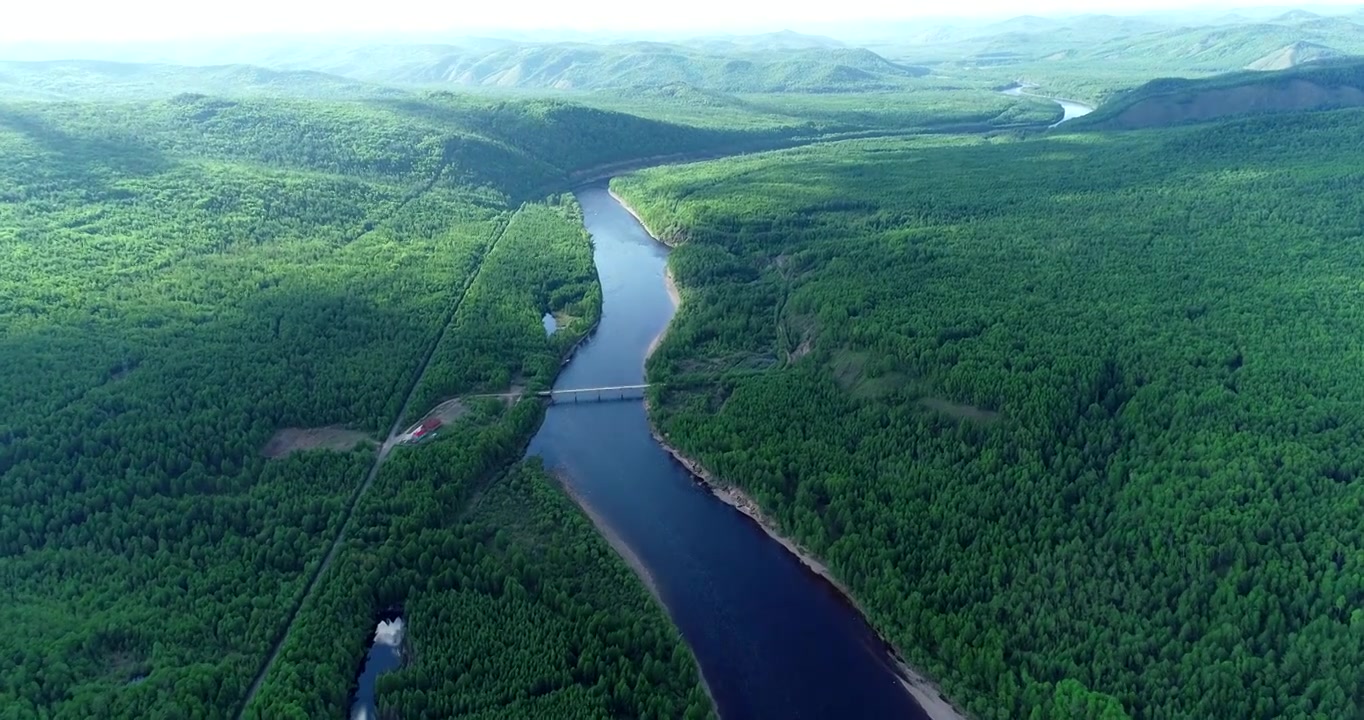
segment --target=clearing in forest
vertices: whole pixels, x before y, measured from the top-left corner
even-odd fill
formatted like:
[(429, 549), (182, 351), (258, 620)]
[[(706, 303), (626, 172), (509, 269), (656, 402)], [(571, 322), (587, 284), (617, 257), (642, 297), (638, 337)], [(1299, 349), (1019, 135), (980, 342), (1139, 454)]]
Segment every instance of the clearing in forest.
[(338, 426), (329, 426), (318, 428), (285, 428), (278, 431), (262, 449), (262, 454), (271, 459), (279, 459), (300, 451), (319, 449), (341, 452), (350, 451), (360, 444), (374, 446), (378, 444), (373, 438), (363, 432)]
[(924, 407), (950, 416), (957, 419), (965, 419), (987, 424), (997, 422), (1001, 416), (999, 412), (985, 410), (975, 406), (953, 402), (942, 398), (928, 397), (920, 400), (919, 404)]
[(871, 356), (868, 352), (851, 350), (845, 348), (835, 351), (829, 364), (836, 383), (852, 397), (859, 400), (874, 400), (891, 394), (907, 382), (905, 375), (897, 372), (876, 372), (877, 368), (868, 369), (867, 365)]

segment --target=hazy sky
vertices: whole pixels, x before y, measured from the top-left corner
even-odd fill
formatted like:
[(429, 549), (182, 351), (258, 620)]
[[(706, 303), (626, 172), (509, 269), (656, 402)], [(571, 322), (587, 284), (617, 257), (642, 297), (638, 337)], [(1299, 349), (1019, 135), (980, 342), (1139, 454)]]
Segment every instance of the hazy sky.
[[(667, 2), (644, 0), (333, 0), (232, 0), (228, 2), (172, 0), (11, 0), (0, 22), (0, 42), (31, 40), (140, 40), (287, 32), (474, 30), (493, 28), (561, 28), (623, 30), (707, 30), (724, 28), (770, 30), (792, 27), (817, 32), (820, 22), (901, 18), (948, 13), (963, 16), (1009, 16), (1027, 13), (1111, 12), (1215, 6), (1289, 5), (1282, 0), (1068, 0), (962, 0), (950, 3), (905, 0), (686, 0)], [(1362, 0), (1346, 0), (1343, 5), (1358, 5)], [(1323, 0), (1312, 5), (1333, 4), (1337, 0)]]

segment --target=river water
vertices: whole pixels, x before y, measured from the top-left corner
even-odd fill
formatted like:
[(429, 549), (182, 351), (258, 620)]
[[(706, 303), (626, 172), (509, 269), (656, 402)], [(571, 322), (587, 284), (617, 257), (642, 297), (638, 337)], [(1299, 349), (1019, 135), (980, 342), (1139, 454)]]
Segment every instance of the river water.
[[(651, 575), (665, 606), (695, 655), (724, 720), (825, 718), (842, 720), (928, 717), (903, 688), (879, 639), (844, 598), (748, 518), (701, 486), (652, 438), (642, 401), (551, 405), (529, 452), (561, 472), (577, 496), (627, 544)], [(592, 241), (604, 297), (602, 323), (556, 381), (557, 389), (642, 384), (644, 357), (651, 342), (663, 329), (676, 311), (663, 283), (668, 249), (655, 241), (601, 185), (576, 192)]]
[(1060, 105), (1063, 111), (1063, 118), (1048, 127), (1054, 128), (1068, 121), (1088, 114), (1094, 111), (1094, 107), (1074, 101), (1034, 94), (1027, 91), (1031, 86), (1017, 85), (1017, 86), (1003, 90), (1003, 94), (1014, 96), (1021, 96), (1026, 95), (1050, 100)]

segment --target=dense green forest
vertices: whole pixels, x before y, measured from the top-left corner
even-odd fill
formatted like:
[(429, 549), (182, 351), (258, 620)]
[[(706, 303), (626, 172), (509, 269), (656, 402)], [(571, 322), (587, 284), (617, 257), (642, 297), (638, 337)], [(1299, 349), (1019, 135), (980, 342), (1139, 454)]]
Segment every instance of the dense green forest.
[[(188, 712), (219, 713), (239, 697), (308, 571), (319, 559), (347, 498), (371, 462), (371, 453), (299, 454), (268, 462), (260, 448), (281, 428), (345, 425), (365, 433), (380, 429), (397, 411), (394, 389), (407, 386), (453, 288), (472, 269), (493, 228), (496, 211), (463, 187), (434, 186), (418, 200), (404, 203), (422, 180), (399, 173), (333, 174), (295, 154), (296, 167), (224, 158), (177, 156), (136, 139), (147, 126), (122, 125), (111, 112), (94, 131), (39, 110), (8, 106), (0, 116), (4, 157), (0, 233), (3, 382), (0, 387), (1, 424), (0, 568), (8, 597), (0, 612), (14, 630), (3, 654), (3, 704), (23, 717), (41, 711), (68, 717), (143, 715), (171, 700)], [(249, 151), (302, 152), (263, 121)], [(360, 154), (382, 148), (382, 128), (352, 134), (350, 149)]]
[(1364, 714), (1364, 481), (1364, 389), (1360, 359), (1364, 208), (1359, 195), (1364, 113), (1348, 110), (1261, 118), (1159, 131), (1051, 135), (1020, 142), (998, 137), (855, 141), (643, 172), (612, 183), (658, 232), (679, 245), (670, 262), (685, 302), (649, 367), (658, 424), (671, 442), (753, 496), (784, 530), (827, 561), (886, 635), (973, 714), (982, 718), (1347, 718)]
[[(5, 717), (230, 717), (298, 608), (293, 637), (321, 632), (333, 664), (305, 669), (317, 682), (306, 700), (258, 703), (273, 716), (341, 712), (374, 614), (408, 587), (375, 580), (411, 572), (373, 532), (391, 531), (414, 561), (440, 550), (416, 529), (443, 526), (445, 512), (517, 457), (539, 420), (539, 403), (471, 402), (461, 433), (477, 439), (396, 453), (377, 481), (391, 507), (370, 493), (355, 511), (343, 551), (314, 594), (308, 588), (392, 425), (435, 348), (421, 400), (517, 381), (548, 384), (563, 352), (594, 322), (600, 303), (587, 243), (571, 199), (520, 206), (576, 169), (627, 158), (629, 152), (683, 152), (751, 135), (696, 129), (559, 103), (467, 102), (449, 95), (342, 101), (227, 99), (188, 94), (152, 102), (0, 104), (0, 408), (0, 578), (6, 591), (0, 614), (11, 630), (0, 652), (0, 701)], [(545, 659), (539, 681), (562, 689), (562, 707), (667, 709), (697, 704), (694, 668), (663, 617), (636, 585), (644, 604), (606, 608), (586, 595), (570, 608), (539, 592), (526, 596), (528, 623), (542, 601), (563, 614), (603, 613), (603, 622), (568, 640), (590, 650), (599, 630), (640, 653), (601, 659), (566, 679)], [(598, 557), (599, 573), (580, 580), (618, 583), (625, 566), (603, 554), (588, 525), (562, 522), (564, 534)], [(343, 586), (353, 615), (312, 612), (360, 571), (370, 595)], [(548, 310), (578, 319), (548, 338), (537, 319)], [(284, 439), (283, 431), (325, 435), (329, 452)], [(447, 607), (413, 587), (414, 618)], [(441, 644), (439, 627), (418, 621), (412, 642)], [(266, 680), (285, 689), (293, 675), (286, 656)], [(631, 696), (593, 691), (600, 678), (632, 687)], [(501, 569), (535, 590), (527, 564)], [(476, 361), (476, 375), (452, 371), (459, 358)], [(509, 342), (533, 330), (539, 341)], [(410, 484), (417, 500), (392, 490)], [(616, 133), (582, 134), (593, 125)]]
[(427, 641), (417, 663), (380, 681), (384, 707), (396, 717), (541, 718), (634, 718), (662, 720), (713, 718), (690, 653), (647, 592), (538, 464), (520, 465), (477, 499), (466, 524), (454, 532), (456, 547), (441, 546), (447, 572), (436, 579), (429, 594), (417, 595), (405, 608), (412, 623), (426, 630)]
[[(811, 146), (638, 173), (613, 184), (670, 243), (685, 304), (648, 367), (656, 422), (671, 442), (750, 495), (789, 534), (829, 563), (876, 626), (977, 718), (1364, 717), (1364, 450), (1359, 356), (1364, 113), (1296, 111), (1358, 103), (1360, 65), (1330, 60), (1354, 48), (1354, 20), (1297, 16), (1192, 27), (1094, 15), (1062, 25), (1025, 17), (880, 54), (798, 33), (640, 44), (528, 43), (298, 48), (275, 66), (0, 62), (0, 614), (0, 718), (337, 717), (345, 714), (376, 618), (400, 610), (408, 622), (407, 663), (378, 682), (381, 717), (703, 718), (713, 714), (693, 658), (659, 606), (544, 467), (520, 460), (545, 411), (537, 397), (600, 317), (603, 297), (571, 183), (654, 162)], [(1042, 82), (1041, 91), (1116, 101), (1070, 132), (1032, 133), (1060, 115), (1054, 103), (996, 92), (1016, 80)], [(1102, 130), (1205, 121), (1206, 94), (1246, 92), (1253, 117), (1154, 131)], [(434, 412), (447, 422), (433, 441), (394, 447), (392, 433)], [(1196, 76), (1243, 68), (1288, 71), (1143, 83), (1160, 74)], [(444, 91), (452, 85), (497, 86), (481, 96)]]
[[(658, 607), (581, 514), (536, 464), (523, 464), (501, 471), (520, 457), (542, 414), (539, 402), (497, 398), (467, 398), (463, 416), (433, 443), (397, 450), (361, 503), (340, 555), (314, 598), (305, 605), (277, 663), (247, 714), (251, 717), (333, 717), (344, 714), (361, 647), (384, 609), (402, 607), (410, 627), (413, 663), (380, 681), (380, 712), (386, 716), (648, 718), (706, 717), (710, 711), (691, 656)], [(526, 205), (510, 220), (464, 297), (415, 394), (414, 407), (430, 407), (437, 399), (473, 392), (548, 388), (562, 358), (596, 322), (602, 302), (577, 204), (565, 197), (552, 205)], [(539, 322), (543, 311), (572, 315), (574, 319), (550, 337)]]

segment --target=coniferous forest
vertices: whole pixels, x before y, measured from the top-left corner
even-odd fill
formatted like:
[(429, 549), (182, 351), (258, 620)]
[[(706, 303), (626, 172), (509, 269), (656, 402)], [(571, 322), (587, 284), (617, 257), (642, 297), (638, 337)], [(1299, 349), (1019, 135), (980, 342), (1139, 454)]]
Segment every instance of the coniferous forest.
[[(377, 679), (379, 718), (700, 719), (718, 714), (693, 655), (661, 604), (576, 503), (563, 474), (525, 455), (562, 365), (608, 314), (575, 184), (620, 173), (610, 184), (675, 251), (668, 262), (684, 303), (647, 365), (650, 418), (667, 443), (749, 497), (779, 530), (825, 563), (872, 625), (969, 717), (987, 720), (1226, 718), (1325, 720), (1364, 717), (1364, 313), (1364, 72), (1323, 42), (1353, 48), (1354, 21), (1242, 23), (1206, 37), (1202, 60), (1179, 55), (1194, 30), (1170, 26), (1128, 43), (1122, 24), (1095, 15), (1034, 42), (1009, 26), (887, 57), (796, 33), (653, 44), (275, 48), (278, 67), (100, 61), (0, 62), (0, 578), (0, 720), (79, 718), (333, 718), (348, 716), (376, 620), (401, 613), (407, 627), (401, 666)], [(1048, 95), (1112, 100), (1088, 120), (1065, 125)], [(435, 416), (445, 424), (421, 443), (398, 442), (406, 429)]]
[[(226, 100), (188, 95), (157, 102), (28, 104), (0, 107), (0, 294), (3, 298), (0, 544), (8, 638), (0, 658), (0, 701), (7, 717), (233, 717), (277, 640), (283, 649), (248, 711), (259, 717), (342, 716), (373, 621), (387, 606), (409, 606), (421, 660), (398, 676), (404, 692), (383, 695), (398, 709), (430, 706), (471, 717), (515, 700), (574, 716), (672, 717), (709, 710), (689, 654), (647, 594), (538, 469), (511, 469), (541, 416), (538, 403), (470, 400), (452, 438), (416, 449), (399, 448), (358, 504), (360, 489), (410, 392), (416, 418), (446, 397), (548, 386), (562, 357), (594, 323), (601, 303), (581, 218), (571, 197), (528, 198), (578, 168), (619, 159), (620, 147), (578, 143), (573, 155), (540, 157), (469, 130), (494, 114), (554, 115), (567, 135), (581, 118), (613, 114), (551, 105), (454, 107), (440, 95), (399, 109), (371, 103)], [(445, 693), (445, 673), (487, 650), (442, 642), (440, 619), (467, 603), (497, 602), (519, 582), (521, 604), (497, 623), (528, 643), (513, 660), (517, 672)], [(736, 137), (616, 116), (617, 134), (634, 123), (648, 152), (674, 151)], [(326, 430), (329, 450), (274, 442), (288, 429)], [(307, 589), (346, 518), (355, 515), (345, 540), (313, 593)], [(526, 537), (498, 534), (496, 523), (515, 507)], [(528, 624), (559, 637), (573, 659), (532, 639)], [(570, 321), (548, 338), (539, 319), (547, 311)], [(486, 515), (471, 503), (503, 476), (511, 487), (490, 491)]]
[(1077, 133), (1026, 140), (946, 138), (846, 143), (640, 173), (612, 184), (655, 230), (679, 245), (670, 262), (684, 301), (669, 335), (650, 361), (657, 421), (670, 441), (752, 496), (788, 533), (828, 562), (894, 643), (979, 718), (1130, 717), (1346, 718), (1364, 712), (1364, 502), (1360, 358), (1364, 204), (1359, 193), (1363, 115), (1351, 110), (1123, 134)]

